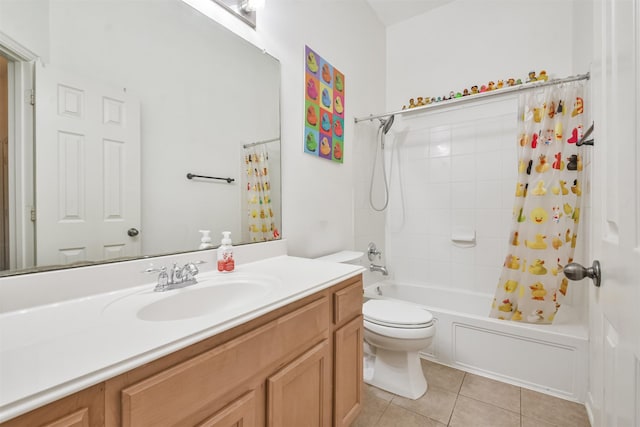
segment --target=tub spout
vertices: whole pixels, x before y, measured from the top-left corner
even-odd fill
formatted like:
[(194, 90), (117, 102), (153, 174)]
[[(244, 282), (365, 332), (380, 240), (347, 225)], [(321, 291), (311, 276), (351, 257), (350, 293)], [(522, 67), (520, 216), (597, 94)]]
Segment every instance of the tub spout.
[(388, 275), (388, 271), (386, 267), (386, 266), (377, 265), (375, 264), (371, 264), (370, 267), (370, 271), (374, 272), (375, 271), (381, 272), (384, 276), (387, 276)]

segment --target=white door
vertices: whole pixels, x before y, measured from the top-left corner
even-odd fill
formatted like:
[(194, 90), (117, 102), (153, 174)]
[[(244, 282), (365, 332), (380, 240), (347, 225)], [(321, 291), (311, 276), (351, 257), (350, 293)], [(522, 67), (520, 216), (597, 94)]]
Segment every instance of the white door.
[(141, 235), (130, 236), (127, 230), (140, 228), (140, 106), (138, 101), (127, 94), (125, 89), (108, 87), (93, 77), (75, 76), (52, 67), (39, 65), (36, 71), (36, 259), (37, 265), (64, 264), (139, 255)]
[(595, 426), (609, 427), (640, 426), (640, 174), (640, 149), (640, 107), (639, 40), (640, 0), (598, 0), (594, 9), (595, 31), (595, 60), (592, 72), (594, 97), (595, 145), (592, 160), (593, 169), (592, 196), (593, 217), (592, 256), (601, 261), (603, 281), (600, 289), (592, 288), (590, 292), (590, 394), (587, 404), (591, 407)]

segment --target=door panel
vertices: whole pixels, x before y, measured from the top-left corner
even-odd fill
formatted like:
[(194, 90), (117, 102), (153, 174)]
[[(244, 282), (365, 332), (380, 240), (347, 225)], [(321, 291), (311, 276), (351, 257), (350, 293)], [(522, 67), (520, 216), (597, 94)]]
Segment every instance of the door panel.
[(9, 106), (8, 87), (8, 62), (4, 57), (0, 56), (0, 271), (9, 268), (9, 214), (10, 210), (9, 203), (9, 184), (8, 161), (9, 157), (8, 146), (8, 110)]
[(128, 237), (127, 230), (132, 227), (140, 228), (140, 106), (138, 101), (123, 89), (108, 87), (92, 79), (72, 75), (49, 66), (39, 66), (36, 75), (36, 232), (38, 265), (60, 264), (134, 256), (140, 253), (140, 237)]
[(602, 287), (590, 289), (590, 337), (591, 341), (590, 404), (594, 427), (640, 426), (640, 381), (637, 369), (640, 364), (640, 335), (637, 330), (640, 323), (640, 248), (639, 209), (640, 178), (636, 172), (640, 167), (640, 152), (637, 147), (639, 140), (640, 103), (638, 96), (639, 83), (638, 25), (640, 0), (600, 0), (595, 3), (595, 58), (592, 75), (595, 136), (593, 163), (593, 217), (592, 256), (601, 261), (603, 273)]

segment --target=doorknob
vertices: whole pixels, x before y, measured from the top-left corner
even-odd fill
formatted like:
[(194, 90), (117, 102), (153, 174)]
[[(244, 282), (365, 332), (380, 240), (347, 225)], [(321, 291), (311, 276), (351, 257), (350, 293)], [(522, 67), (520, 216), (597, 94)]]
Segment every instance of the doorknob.
[(601, 283), (601, 271), (600, 264), (598, 260), (594, 260), (592, 266), (593, 267), (586, 268), (578, 263), (571, 263), (566, 265), (563, 269), (563, 271), (566, 277), (571, 280), (580, 280), (584, 278), (584, 277), (588, 277), (592, 279), (596, 287), (600, 287)]
[(130, 228), (127, 232), (128, 236), (133, 237), (137, 236), (139, 234), (139, 230), (138, 230), (135, 228)]

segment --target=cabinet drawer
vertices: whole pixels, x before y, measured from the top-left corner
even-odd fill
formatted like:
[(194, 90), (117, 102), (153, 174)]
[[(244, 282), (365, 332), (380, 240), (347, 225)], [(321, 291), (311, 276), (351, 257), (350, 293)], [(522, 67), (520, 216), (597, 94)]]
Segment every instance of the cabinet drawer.
[(336, 325), (348, 320), (360, 314), (361, 314), (363, 301), (363, 286), (361, 281), (358, 281), (353, 284), (335, 292), (333, 296), (334, 302), (334, 322)]
[(23, 427), (27, 426), (56, 427), (93, 427), (104, 426), (105, 422), (104, 393), (104, 384), (100, 383), (22, 415), (0, 424), (3, 427)]
[(329, 302), (326, 297), (322, 297), (289, 314), (245, 334), (231, 341), (128, 387), (122, 391), (122, 420), (124, 426), (156, 426), (189, 424), (196, 420), (202, 420), (211, 415), (206, 411), (224, 406), (228, 401), (227, 393), (233, 388), (255, 379), (260, 372), (294, 355), (299, 354), (323, 337), (328, 336), (329, 314)]

